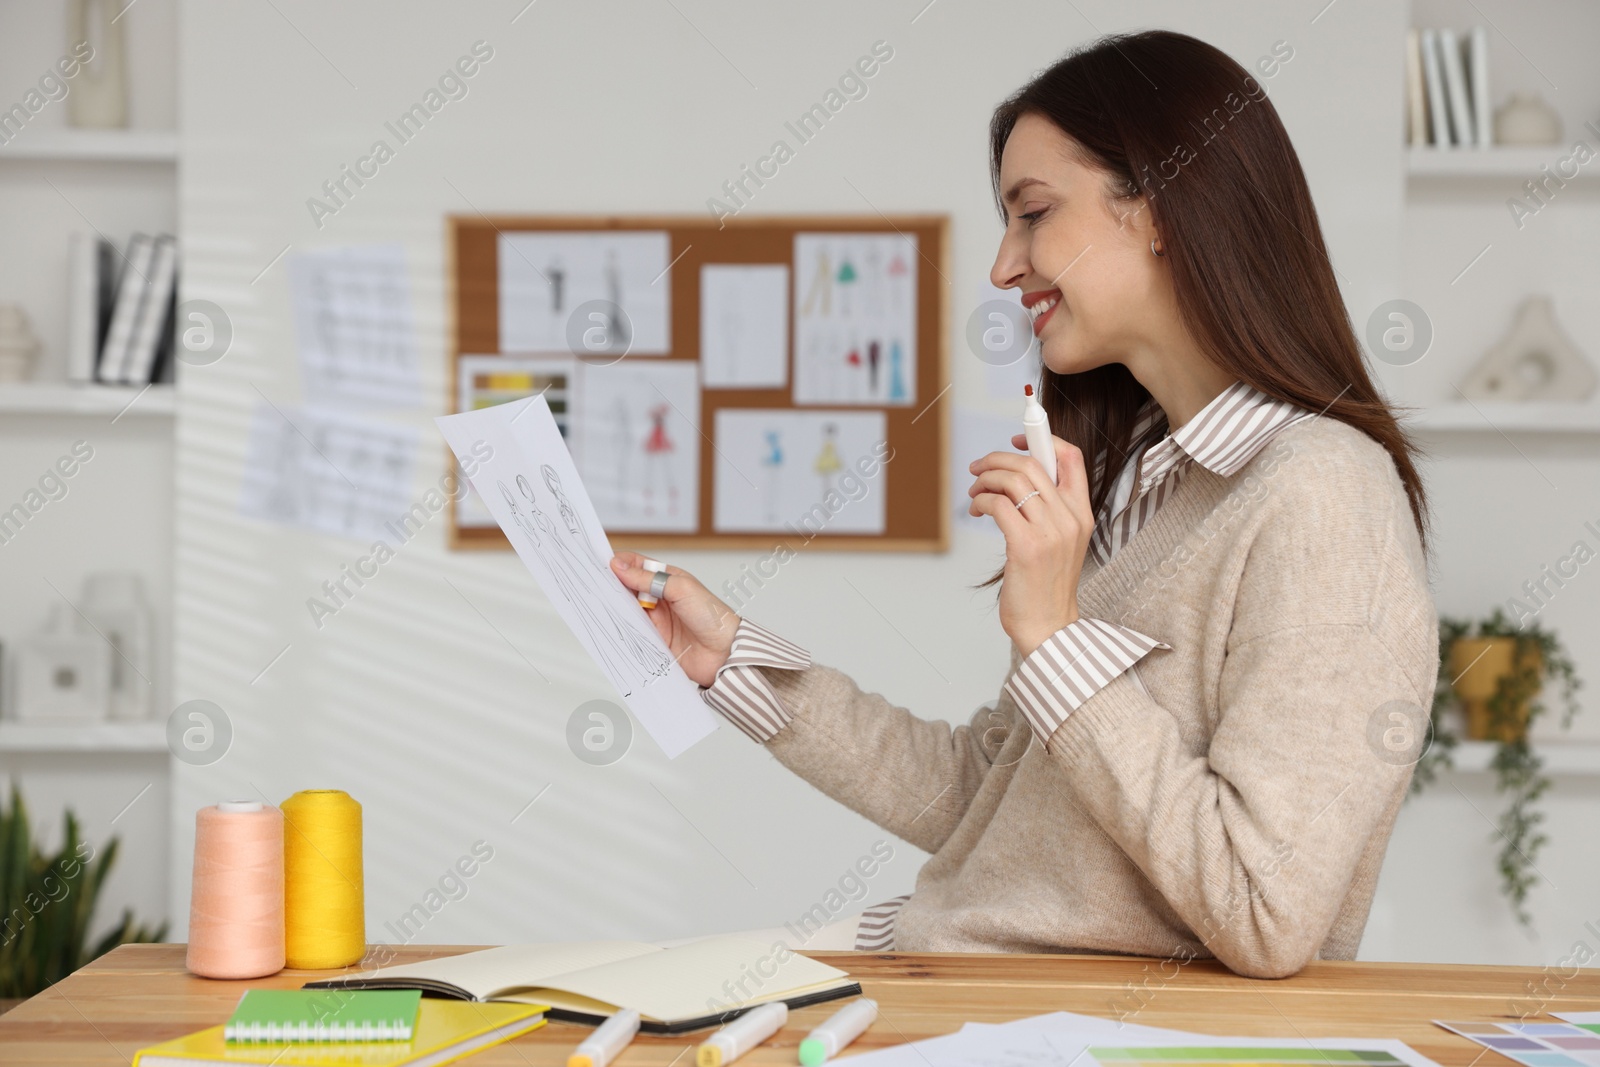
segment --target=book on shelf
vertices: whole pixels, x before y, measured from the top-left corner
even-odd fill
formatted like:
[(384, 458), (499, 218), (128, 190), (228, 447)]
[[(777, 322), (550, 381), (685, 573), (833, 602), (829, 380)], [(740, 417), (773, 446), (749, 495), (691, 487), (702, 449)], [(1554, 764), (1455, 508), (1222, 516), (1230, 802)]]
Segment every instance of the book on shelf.
[(1483, 26), (1463, 30), (1429, 27), (1407, 29), (1406, 45), (1406, 108), (1409, 145), (1442, 148), (1488, 148), (1493, 146), (1491, 93), (1489, 87), (1487, 30)]
[(157, 381), (171, 381), (176, 338), (175, 330), (178, 254), (175, 238), (169, 235), (134, 234), (123, 253), (98, 233), (84, 231), (70, 237), (68, 284), (68, 381), (81, 384), (142, 385)]

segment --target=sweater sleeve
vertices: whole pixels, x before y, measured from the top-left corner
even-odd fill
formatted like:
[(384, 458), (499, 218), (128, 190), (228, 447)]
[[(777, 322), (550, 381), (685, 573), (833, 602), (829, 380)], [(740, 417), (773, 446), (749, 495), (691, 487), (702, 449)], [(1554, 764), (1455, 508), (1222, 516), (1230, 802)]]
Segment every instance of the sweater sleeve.
[[(1033, 741), (1011, 697), (1003, 692), (994, 706), (980, 706), (965, 725), (920, 719), (876, 693), (864, 693), (845, 673), (813, 663), (804, 651), (747, 621), (740, 621), (729, 660), (701, 697), (811, 785), (889, 832), (930, 853), (937, 851), (959, 822), (997, 756), (1009, 743), (1020, 760), (1022, 747)], [(1013, 647), (1012, 666), (1019, 660)]]
[(1254, 977), (1283, 977), (1301, 969), (1325, 943), (1366, 849), (1383, 846), (1413, 769), (1382, 748), (1380, 731), (1392, 723), (1387, 711), (1428, 707), (1432, 687), (1399, 664), (1427, 658), (1411, 652), (1438, 637), (1425, 578), (1382, 551), (1342, 559), (1298, 560), (1291, 529), (1270, 533), (1264, 554), (1279, 556), (1254, 583), (1246, 577), (1222, 654), (1220, 681), (1203, 714), (1216, 722), (1208, 747), (1199, 753), (1172, 713), (1122, 673), (1077, 708), (1045, 743), (1071, 797), (1124, 852), (1210, 952), (1235, 972)]

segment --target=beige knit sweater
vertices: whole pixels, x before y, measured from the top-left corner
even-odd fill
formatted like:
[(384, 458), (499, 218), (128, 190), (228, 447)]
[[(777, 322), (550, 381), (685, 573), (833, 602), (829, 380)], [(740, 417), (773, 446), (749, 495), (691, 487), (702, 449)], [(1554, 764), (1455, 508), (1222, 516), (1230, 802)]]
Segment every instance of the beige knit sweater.
[(765, 744), (782, 763), (835, 799), (931, 854), (895, 924), (895, 948), (902, 951), (1114, 952), (1184, 961), (1209, 954), (1245, 976), (1284, 977), (1313, 959), (1355, 957), (1387, 843), (1413, 767), (1394, 751), (1394, 729), (1420, 722), (1431, 702), (1438, 669), (1437, 622), (1418, 536), (1394, 464), (1378, 442), (1326, 416), (1294, 424), (1230, 478), (1195, 465), (1150, 522), (1102, 569), (1087, 561), (1079, 587), (1080, 614), (1121, 623), (1166, 642), (1083, 704), (1046, 742), (1035, 734), (1006, 692), (962, 726), (920, 719), (832, 668), (760, 669), (794, 718)]

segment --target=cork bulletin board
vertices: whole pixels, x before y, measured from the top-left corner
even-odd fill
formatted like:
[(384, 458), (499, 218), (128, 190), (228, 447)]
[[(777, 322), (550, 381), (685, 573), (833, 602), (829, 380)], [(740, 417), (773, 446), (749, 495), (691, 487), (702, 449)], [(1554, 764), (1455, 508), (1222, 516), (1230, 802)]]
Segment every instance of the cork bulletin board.
[[(453, 216), (448, 218), (452, 411), (544, 393), (614, 546), (638, 548), (771, 548), (775, 543), (843, 550), (945, 551), (950, 511), (944, 473), (948, 443), (948, 362), (943, 325), (948, 284), (947, 216), (886, 216), (710, 217)], [(452, 549), (510, 548), (485, 508), (469, 494), (450, 512)]]

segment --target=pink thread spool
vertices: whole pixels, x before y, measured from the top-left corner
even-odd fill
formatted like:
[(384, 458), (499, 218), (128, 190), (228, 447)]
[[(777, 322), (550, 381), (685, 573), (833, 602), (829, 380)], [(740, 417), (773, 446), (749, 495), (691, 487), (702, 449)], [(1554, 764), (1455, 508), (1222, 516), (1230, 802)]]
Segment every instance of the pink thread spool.
[(263, 977), (281, 971), (285, 962), (283, 815), (278, 808), (255, 801), (226, 801), (197, 811), (187, 966), (191, 972), (207, 978), (242, 979)]

